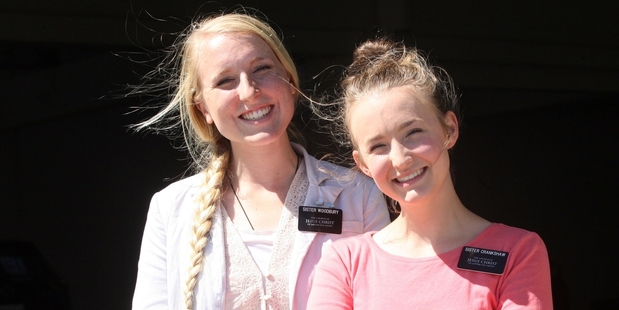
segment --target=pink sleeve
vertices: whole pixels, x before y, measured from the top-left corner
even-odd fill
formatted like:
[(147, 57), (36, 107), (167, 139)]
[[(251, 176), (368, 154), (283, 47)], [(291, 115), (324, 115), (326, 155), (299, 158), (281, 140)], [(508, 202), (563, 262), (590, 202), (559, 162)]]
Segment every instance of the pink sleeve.
[(550, 310), (553, 308), (552, 299), (549, 260), (546, 248), (541, 238), (536, 233), (530, 233), (517, 243), (510, 253), (510, 262), (506, 269), (507, 275), (502, 278), (504, 279), (499, 288), (500, 291), (498, 303), (498, 309), (531, 309)]
[[(337, 252), (332, 244), (325, 247), (323, 254), (316, 268), (312, 286), (309, 297), (307, 310), (318, 309), (316, 310), (341, 309), (353, 309), (353, 305), (351, 283), (351, 279), (349, 271), (350, 258)], [(338, 247), (346, 252), (348, 252), (348, 249), (344, 247)]]

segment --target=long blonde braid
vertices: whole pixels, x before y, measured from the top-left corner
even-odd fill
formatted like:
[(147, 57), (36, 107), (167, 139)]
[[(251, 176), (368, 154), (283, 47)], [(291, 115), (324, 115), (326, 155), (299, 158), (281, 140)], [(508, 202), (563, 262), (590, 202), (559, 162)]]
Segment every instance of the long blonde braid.
[(204, 264), (204, 249), (208, 241), (208, 232), (211, 230), (212, 220), (217, 204), (225, 190), (223, 183), (230, 160), (230, 149), (224, 139), (219, 141), (221, 145), (213, 152), (210, 164), (204, 171), (205, 177), (197, 196), (196, 200), (199, 206), (196, 210), (192, 227), (192, 234), (190, 238), (190, 260), (188, 277), (185, 283), (184, 293), (186, 309), (191, 310), (193, 306), (194, 294), (194, 289), (197, 282), (198, 274), (202, 271)]

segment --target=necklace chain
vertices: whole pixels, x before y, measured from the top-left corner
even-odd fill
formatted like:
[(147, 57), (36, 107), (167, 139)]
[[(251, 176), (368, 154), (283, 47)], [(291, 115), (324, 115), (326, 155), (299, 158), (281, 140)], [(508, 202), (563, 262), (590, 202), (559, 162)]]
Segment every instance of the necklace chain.
[(242, 210), (252, 230), (255, 230), (244, 208), (233, 186), (229, 176), (228, 177), (228, 181), (231, 189), (234, 195)]
[[(229, 175), (228, 174), (227, 178), (231, 189), (244, 214), (252, 230), (255, 230), (238, 196), (233, 186)], [(296, 175), (297, 172), (300, 164), (300, 160), (298, 155), (297, 158), (297, 162), (294, 174), (293, 176)]]

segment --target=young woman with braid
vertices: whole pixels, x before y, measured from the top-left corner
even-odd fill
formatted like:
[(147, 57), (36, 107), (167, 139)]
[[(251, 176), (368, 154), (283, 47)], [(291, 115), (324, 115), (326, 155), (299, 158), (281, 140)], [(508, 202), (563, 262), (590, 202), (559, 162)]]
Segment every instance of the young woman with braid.
[(363, 44), (357, 48), (344, 80), (340, 110), (342, 132), (348, 132), (353, 146), (353, 158), (360, 170), (372, 178), (381, 190), (399, 204), (401, 212), (391, 224), (381, 230), (337, 241), (327, 247), (317, 267), (307, 309), (459, 309), (552, 309), (549, 263), (545, 245), (536, 233), (488, 221), (469, 211), (458, 198), (451, 179), (449, 151), (459, 138), (457, 97), (451, 79), (439, 68), (431, 67), (417, 51), (387, 40), (378, 39)]
[(305, 309), (314, 269), (322, 253), (322, 247), (333, 240), (381, 228), (389, 223), (388, 210), (382, 194), (371, 180), (350, 170), (313, 158), (299, 145), (289, 141), (297, 134), (291, 122), (299, 92), (299, 83), (295, 66), (274, 30), (256, 17), (243, 13), (231, 13), (206, 18), (192, 25), (178, 43), (179, 51), (172, 57), (180, 68), (176, 79), (171, 82), (174, 93), (170, 103), (153, 118), (139, 125), (137, 129), (156, 128), (169, 128), (169, 121), (177, 121), (183, 132), (186, 144), (199, 170), (198, 174), (173, 183), (153, 196), (147, 217), (140, 254), (136, 287), (133, 300), (133, 309)]

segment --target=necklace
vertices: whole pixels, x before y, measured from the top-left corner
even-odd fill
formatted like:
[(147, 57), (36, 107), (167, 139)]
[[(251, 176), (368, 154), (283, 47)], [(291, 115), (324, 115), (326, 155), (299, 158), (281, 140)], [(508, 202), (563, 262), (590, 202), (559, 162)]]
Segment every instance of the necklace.
[[(243, 206), (233, 186), (229, 175), (227, 175), (227, 178), (231, 189), (245, 216), (252, 230), (255, 230)], [(293, 176), (296, 175), (297, 172), (300, 164), (300, 160), (298, 155), (297, 157), (297, 161), (295, 171), (293, 175)]]
[(255, 230), (244, 208), (233, 186), (231, 180), (229, 176), (228, 177), (228, 181), (231, 189), (237, 201), (241, 207), (242, 210), (252, 230)]

